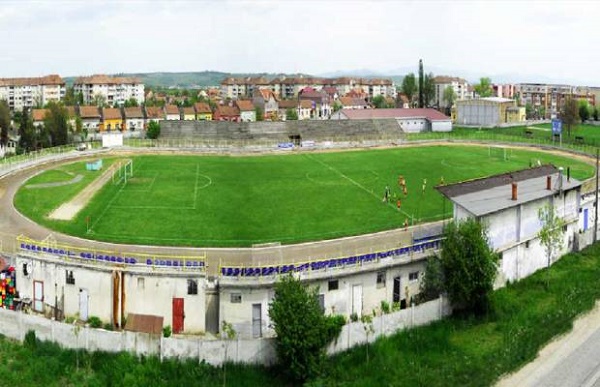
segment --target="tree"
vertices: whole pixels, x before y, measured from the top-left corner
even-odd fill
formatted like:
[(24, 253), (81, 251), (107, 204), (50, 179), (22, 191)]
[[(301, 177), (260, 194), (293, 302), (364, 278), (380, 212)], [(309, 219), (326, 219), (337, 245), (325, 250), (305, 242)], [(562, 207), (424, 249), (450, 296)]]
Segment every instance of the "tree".
[(419, 81), (418, 86), (419, 96), (419, 100), (418, 107), (421, 108), (425, 107), (424, 94), (424, 76), (423, 71), (424, 73), (422, 59), (420, 59), (419, 62)]
[(342, 109), (343, 106), (340, 101), (336, 100), (337, 101), (334, 101), (332, 108), (333, 108), (333, 112), (336, 112)]
[(451, 222), (444, 228), (444, 240), (441, 253), (441, 264), (444, 281), (444, 287), (449, 297), (454, 311), (478, 314), (484, 314), (489, 308), (489, 296), (493, 289), (493, 285), (497, 270), (498, 254), (492, 251), (488, 243), (485, 227), (475, 219), (471, 218), (460, 222)]
[(32, 121), (28, 111), (24, 109), (20, 117), (19, 136), (19, 148), (24, 151), (28, 152), (36, 149), (37, 145), (35, 129)]
[(258, 106), (255, 107), (256, 120), (259, 121), (264, 121), (264, 112), (262, 108)]
[(371, 102), (375, 108), (384, 108), (386, 104), (385, 98), (381, 95), (380, 95), (373, 97)]
[(276, 334), (276, 351), (280, 364), (296, 382), (302, 382), (319, 374), (325, 356), (325, 347), (333, 339), (338, 336), (341, 330), (340, 319), (336, 317), (325, 316), (319, 304), (317, 288), (310, 289), (293, 276), (289, 275), (284, 277), (275, 284), (275, 295), (269, 306), (268, 312)]
[(61, 103), (50, 102), (48, 105), (48, 111), (44, 119), (44, 126), (45, 132), (51, 137), (50, 145), (55, 146), (66, 145), (68, 142), (68, 113), (65, 107)]
[(448, 86), (444, 89), (443, 96), (443, 100), (445, 101), (448, 112), (452, 107), (456, 98), (456, 92), (455, 92), (453, 87), (452, 86)]
[(419, 303), (435, 299), (444, 291), (444, 283), (441, 262), (440, 258), (437, 256), (432, 256), (427, 259), (427, 262), (425, 272), (423, 279), (420, 284), (419, 294), (417, 301)]
[(594, 121), (598, 121), (599, 113), (598, 107), (594, 105), (592, 114)]
[(135, 107), (139, 106), (137, 99), (133, 97), (130, 98), (124, 102), (124, 107)]
[(92, 101), (92, 105), (100, 107), (105, 107), (107, 103), (106, 98), (103, 94), (97, 93), (95, 94), (94, 95)]
[(146, 137), (150, 139), (156, 139), (159, 137), (161, 128), (159, 123), (155, 121), (150, 121), (148, 124), (147, 128)]
[(298, 115), (297, 110), (293, 108), (290, 108), (286, 110), (286, 120), (298, 120)]
[(588, 102), (585, 100), (580, 100), (578, 103), (578, 112), (582, 123), (583, 123), (589, 119), (590, 115), (590, 110)]
[[(540, 242), (545, 249), (547, 257), (547, 268), (549, 269), (552, 262), (552, 257), (554, 253), (562, 248), (563, 242), (563, 233), (564, 235), (563, 227), (565, 223), (563, 219), (559, 218), (556, 213), (555, 208), (552, 204), (548, 203), (547, 205), (539, 209), (538, 213), (538, 217), (542, 225), (542, 227), (538, 233), (538, 237), (540, 238)], [(549, 284), (549, 277), (547, 277), (547, 287)]]
[(11, 124), (11, 119), (10, 110), (8, 104), (5, 100), (0, 100), (0, 144), (4, 146), (8, 141), (8, 135)]
[(492, 83), (490, 78), (486, 77), (481, 77), (480, 80), (479, 84), (475, 85), (474, 88), (475, 92), (482, 98), (486, 97), (490, 97), (492, 95), (493, 91), (491, 84)]
[(409, 74), (405, 76), (402, 82), (401, 91), (404, 95), (405, 94), (412, 108), (412, 103), (414, 96), (417, 91), (417, 85), (416, 78), (414, 74), (415, 73), (409, 73)]
[(529, 102), (528, 101), (525, 105), (526, 117), (527, 119), (531, 119), (533, 115), (533, 107), (531, 103)]
[(431, 104), (435, 97), (435, 89), (434, 76), (431, 72), (425, 76), (423, 83), (423, 91), (424, 107), (429, 107)]
[(571, 131), (572, 125), (576, 123), (579, 119), (579, 113), (578, 109), (577, 102), (572, 96), (567, 96), (563, 107), (561, 111), (561, 119), (563, 123), (567, 126), (567, 132), (569, 137), (571, 137)]
[(63, 99), (63, 103), (67, 106), (74, 106), (78, 103), (77, 98), (73, 87), (67, 87), (66, 90), (65, 95)]

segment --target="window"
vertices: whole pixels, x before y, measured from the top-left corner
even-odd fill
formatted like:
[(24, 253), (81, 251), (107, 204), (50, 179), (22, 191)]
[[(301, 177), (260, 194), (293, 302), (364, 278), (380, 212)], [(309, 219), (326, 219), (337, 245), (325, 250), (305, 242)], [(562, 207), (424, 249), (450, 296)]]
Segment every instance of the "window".
[(419, 271), (417, 271), (409, 273), (409, 281), (414, 282), (412, 281), (417, 281), (419, 278)]
[(192, 279), (188, 279), (187, 282), (188, 287), (187, 294), (190, 295), (197, 295), (198, 293), (198, 286), (197, 281)]
[(381, 272), (377, 272), (377, 277), (376, 282), (377, 288), (380, 288), (385, 287), (386, 276), (386, 272), (384, 271), (379, 271)]
[(332, 280), (328, 282), (328, 289), (329, 291), (336, 290), (339, 288), (339, 284), (338, 280)]
[(242, 297), (241, 293), (231, 293), (230, 298), (230, 302), (233, 303), (241, 303), (242, 301)]
[(137, 280), (137, 288), (140, 289), (144, 289), (145, 287), (145, 279), (142, 277), (138, 277)]
[(73, 271), (66, 270), (66, 284), (75, 285), (75, 280), (74, 278)]

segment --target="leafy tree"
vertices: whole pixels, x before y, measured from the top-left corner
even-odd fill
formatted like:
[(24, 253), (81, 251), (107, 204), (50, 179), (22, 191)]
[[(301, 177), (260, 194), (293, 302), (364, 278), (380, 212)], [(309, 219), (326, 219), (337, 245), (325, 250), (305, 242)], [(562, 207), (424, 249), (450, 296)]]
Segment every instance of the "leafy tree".
[(160, 133), (160, 125), (158, 122), (154, 121), (150, 121), (148, 124), (147, 128), (146, 137), (150, 139), (156, 139), (159, 137)]
[(371, 101), (375, 108), (384, 108), (386, 103), (385, 100), (385, 99), (382, 95), (378, 95), (373, 98), (372, 101)]
[(588, 102), (585, 100), (580, 100), (578, 103), (578, 112), (582, 123), (583, 123), (589, 119), (590, 115), (590, 110)]
[(402, 82), (401, 91), (404, 95), (405, 94), (411, 105), (412, 107), (412, 102), (415, 94), (417, 91), (417, 82), (414, 73), (409, 73), (409, 74), (405, 76)]
[(74, 106), (78, 103), (74, 89), (74, 87), (67, 87), (66, 90), (65, 95), (63, 99), (63, 103), (67, 106)]
[(264, 112), (262, 108), (258, 106), (255, 107), (256, 120), (259, 121), (264, 121)]
[(453, 105), (455, 100), (456, 100), (456, 92), (455, 92), (453, 87), (451, 86), (447, 86), (444, 90), (443, 95), (443, 99), (446, 103), (447, 110), (449, 111)]
[(423, 279), (420, 284), (420, 288), (417, 303), (425, 302), (437, 298), (444, 290), (444, 283), (441, 262), (440, 258), (437, 256), (432, 256), (427, 259), (427, 262), (425, 272)]
[(65, 107), (59, 103), (52, 102), (48, 104), (48, 112), (44, 119), (44, 127), (45, 131), (51, 138), (50, 146), (58, 146), (68, 144), (68, 113)]
[(298, 114), (296, 110), (297, 109), (289, 108), (286, 111), (286, 120), (298, 120)]
[(598, 107), (596, 106), (594, 106), (593, 109), (592, 114), (594, 121), (598, 121), (599, 113)]
[(475, 85), (474, 88), (475, 92), (482, 98), (491, 96), (493, 92), (491, 79), (487, 77), (481, 77), (480, 80), (479, 84)]
[(309, 289), (297, 279), (290, 275), (284, 277), (275, 284), (275, 295), (269, 306), (269, 313), (276, 335), (276, 350), (280, 364), (296, 382), (301, 382), (318, 375), (325, 357), (325, 348), (328, 343), (339, 335), (341, 328), (339, 317), (326, 317), (319, 305), (317, 288)]
[[(565, 223), (563, 219), (559, 218), (556, 213), (555, 207), (550, 203), (538, 210), (538, 217), (543, 226), (538, 233), (538, 237), (540, 238), (540, 242), (546, 251), (547, 259), (547, 266), (549, 270), (552, 261), (552, 257), (555, 252), (560, 250), (563, 244), (563, 233), (564, 235), (563, 227)], [(547, 280), (547, 286), (549, 283), (549, 276)]]
[(434, 77), (433, 73), (430, 73), (426, 75), (425, 76), (423, 84), (423, 90), (424, 106), (422, 107), (429, 107), (434, 99), (435, 97), (435, 88)]
[(24, 109), (20, 116), (19, 137), (19, 148), (27, 152), (35, 150), (37, 146), (36, 133), (32, 120), (28, 111)]
[(97, 93), (93, 96), (92, 103), (92, 105), (100, 107), (104, 107), (107, 105), (107, 101), (105, 96), (103, 94)]
[(418, 90), (419, 94), (418, 107), (421, 108), (425, 107), (424, 94), (424, 74), (422, 59), (420, 59), (419, 62), (419, 71)]
[(498, 254), (492, 251), (488, 243), (485, 227), (475, 219), (471, 218), (457, 223), (452, 221), (444, 228), (444, 240), (441, 253), (441, 264), (444, 281), (444, 287), (455, 311), (479, 314), (485, 313), (489, 307), (489, 296), (493, 289), (493, 285), (497, 270)]
[(336, 112), (342, 109), (343, 105), (339, 101), (335, 100), (332, 107), (333, 108), (333, 112)]
[(0, 145), (6, 145), (8, 141), (8, 135), (11, 124), (11, 116), (8, 104), (5, 100), (0, 100)]
[(567, 131), (569, 138), (571, 135), (571, 131), (572, 125), (576, 123), (579, 119), (579, 114), (577, 102), (572, 96), (567, 96), (563, 107), (561, 111), (561, 119), (563, 123), (567, 126)]
[(138, 102), (136, 98), (131, 97), (131, 98), (125, 101), (124, 103), (124, 107), (135, 107), (139, 106)]
[(527, 119), (531, 119), (533, 115), (533, 107), (531, 103), (529, 102), (528, 101), (525, 105), (526, 117)]

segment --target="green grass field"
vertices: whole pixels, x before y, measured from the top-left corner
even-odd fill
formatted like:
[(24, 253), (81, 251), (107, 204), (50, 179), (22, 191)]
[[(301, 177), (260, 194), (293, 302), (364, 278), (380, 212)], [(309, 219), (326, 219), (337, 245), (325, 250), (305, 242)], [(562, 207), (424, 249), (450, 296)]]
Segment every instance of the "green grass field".
[[(124, 243), (183, 246), (249, 246), (253, 244), (270, 242), (293, 243), (361, 234), (401, 227), (407, 219), (411, 223), (438, 220), (451, 215), (451, 207), (433, 188), (442, 178), (449, 183), (528, 167), (532, 161), (551, 162), (558, 166), (570, 166), (574, 177), (581, 179), (593, 176), (593, 166), (547, 153), (508, 150), (509, 160), (503, 158), (503, 151), (490, 153), (489, 147), (443, 146), (428, 146), (377, 150), (236, 157), (226, 156), (133, 156), (134, 176), (125, 184), (107, 184), (72, 221), (52, 221), (47, 216), (52, 210), (71, 198), (98, 176), (99, 172), (86, 171), (82, 161), (38, 174), (21, 187), (14, 202), (21, 212), (35, 221), (58, 231), (91, 239)], [(81, 182), (56, 187), (27, 188), (28, 185), (71, 180), (77, 174), (83, 175)], [(406, 198), (398, 185), (398, 175), (405, 176), (408, 193)], [(392, 190), (390, 203), (382, 202), (386, 185)], [(402, 208), (397, 209), (396, 200), (399, 196)], [(106, 159), (105, 168), (113, 161)], [(427, 182), (422, 191), (424, 178)]]

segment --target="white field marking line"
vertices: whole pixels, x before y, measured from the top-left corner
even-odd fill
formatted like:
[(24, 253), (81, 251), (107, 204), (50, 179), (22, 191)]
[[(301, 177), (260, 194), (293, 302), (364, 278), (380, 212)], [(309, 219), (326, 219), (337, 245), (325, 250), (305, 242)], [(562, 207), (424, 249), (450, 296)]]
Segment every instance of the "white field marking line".
[[(317, 185), (326, 186), (333, 186), (338, 185), (334, 182), (321, 182), (311, 177), (309, 172), (308, 171), (305, 175), (306, 179), (313, 183)], [(368, 172), (371, 172), (375, 177), (373, 181), (374, 182), (378, 180), (379, 176), (375, 171), (371, 170)]]
[(157, 210), (161, 209), (176, 210), (191, 210), (196, 208), (190, 207), (182, 207), (160, 206), (113, 206), (110, 208), (115, 209), (138, 209)]
[[(345, 179), (349, 181), (353, 184), (379, 200), (379, 196), (351, 178), (327, 164), (326, 163), (314, 158), (310, 154), (305, 156), (319, 163), (334, 172), (338, 174)], [(403, 210), (399, 210), (394, 207), (392, 203), (387, 203), (388, 207), (389, 207), (404, 214), (414, 220), (414, 216), (407, 213)]]
[[(196, 210), (197, 204), (197, 195), (199, 190), (205, 188), (213, 184), (211, 177), (207, 176), (199, 173), (200, 169), (200, 165), (198, 164), (197, 163), (196, 174), (196, 178), (194, 190), (194, 196), (193, 205), (192, 209)], [(203, 177), (209, 181), (202, 186), (198, 186), (200, 176), (201, 177)]]
[[(152, 180), (149, 187), (145, 189), (130, 189), (129, 192), (139, 193), (140, 192), (151, 192), (154, 185), (158, 175), (158, 173), (156, 173), (152, 179)], [(142, 177), (137, 177), (137, 179), (145, 179)]]
[(96, 220), (92, 222), (92, 226), (90, 227), (90, 231), (92, 231), (95, 226), (102, 218), (111, 206), (112, 204), (121, 193), (125, 187), (126, 185), (127, 184), (122, 184), (121, 188), (120, 188), (107, 205)]

